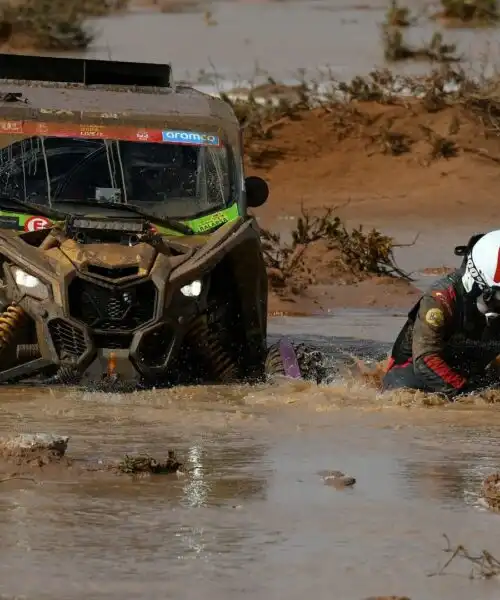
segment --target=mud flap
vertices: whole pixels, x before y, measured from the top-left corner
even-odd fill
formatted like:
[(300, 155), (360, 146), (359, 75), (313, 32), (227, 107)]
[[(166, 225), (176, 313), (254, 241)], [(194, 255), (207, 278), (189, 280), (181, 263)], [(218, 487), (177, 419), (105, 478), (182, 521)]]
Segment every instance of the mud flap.
[(279, 343), (279, 349), (284, 371), (284, 376), (295, 379), (301, 379), (302, 376), (295, 349), (290, 340), (286, 339), (282, 339)]

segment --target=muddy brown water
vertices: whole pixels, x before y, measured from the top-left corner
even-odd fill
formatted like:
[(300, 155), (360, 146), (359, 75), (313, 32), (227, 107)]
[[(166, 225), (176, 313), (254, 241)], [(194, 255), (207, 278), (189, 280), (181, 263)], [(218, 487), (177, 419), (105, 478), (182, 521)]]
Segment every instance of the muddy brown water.
[[(470, 565), (457, 561), (445, 576), (427, 577), (448, 558), (441, 533), (477, 552), (483, 549), (500, 554), (500, 518), (477, 505), (477, 491), (482, 478), (497, 468), (500, 415), (498, 407), (479, 404), (428, 408), (402, 405), (400, 396), (385, 396), (354, 382), (337, 381), (326, 387), (297, 382), (255, 386), (189, 388), (125, 395), (92, 394), (68, 390), (6, 389), (0, 393), (0, 433), (47, 431), (71, 435), (69, 455), (92, 461), (116, 459), (125, 453), (148, 451), (159, 457), (174, 447), (186, 466), (186, 474), (135, 480), (126, 477), (81, 475), (68, 471), (37, 474), (38, 483), (14, 480), (0, 485), (0, 597), (34, 599), (113, 599), (284, 598), (302, 600), (306, 594), (322, 599), (357, 600), (371, 595), (398, 594), (421, 600), (498, 599), (500, 582), (468, 579)], [(342, 348), (366, 355), (386, 349), (403, 318), (389, 312), (341, 311), (329, 318), (272, 319), (271, 334), (276, 337), (293, 328), (294, 337), (321, 343), (333, 358)], [(356, 486), (341, 491), (324, 485), (317, 472), (338, 469), (357, 478)]]
[[(95, 20), (92, 24), (97, 34), (95, 45), (88, 51), (88, 56), (118, 60), (165, 61), (173, 63), (176, 77), (212, 85), (220, 85), (229, 80), (237, 83), (242, 80), (254, 79), (259, 69), (285, 81), (298, 77), (300, 69), (305, 69), (309, 77), (317, 78), (328, 73), (343, 79), (366, 73), (375, 67), (385, 66), (380, 38), (380, 24), (384, 21), (387, 4), (386, 0), (369, 0), (365, 2), (338, 0), (287, 1), (279, 2), (252, 0), (209, 2), (201, 0), (199, 13), (162, 14), (142, 8), (131, 14)], [(493, 28), (479, 29), (455, 29), (444, 31), (446, 43), (457, 43), (457, 53), (465, 57), (464, 66), (480, 73), (491, 71), (497, 63), (499, 46), (497, 29)], [(415, 25), (404, 32), (410, 45), (421, 46), (440, 28), (438, 24), (424, 17)], [(390, 66), (401, 73), (424, 73), (432, 67), (428, 62), (410, 62)], [(411, 2), (413, 14), (422, 14), (426, 2)], [(210, 9), (215, 26), (208, 26), (203, 14), (206, 9)]]

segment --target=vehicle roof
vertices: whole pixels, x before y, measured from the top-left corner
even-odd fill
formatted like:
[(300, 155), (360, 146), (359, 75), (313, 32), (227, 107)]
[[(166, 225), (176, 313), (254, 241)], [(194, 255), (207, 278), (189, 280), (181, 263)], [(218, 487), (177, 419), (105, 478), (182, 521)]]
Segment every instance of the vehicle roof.
[[(154, 65), (143, 63), (126, 63), (68, 58), (0, 54), (0, 73), (9, 79), (0, 79), (0, 120), (34, 120), (97, 124), (156, 125), (182, 127), (193, 129), (219, 129), (230, 134), (239, 135), (239, 124), (231, 107), (223, 100), (201, 92), (190, 87), (173, 85), (170, 75), (170, 65)], [(44, 82), (34, 79), (44, 77)]]

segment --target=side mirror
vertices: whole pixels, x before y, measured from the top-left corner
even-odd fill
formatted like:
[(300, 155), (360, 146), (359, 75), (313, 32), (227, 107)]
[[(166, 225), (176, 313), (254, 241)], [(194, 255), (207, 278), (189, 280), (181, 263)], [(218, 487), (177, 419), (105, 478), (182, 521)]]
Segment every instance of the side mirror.
[(268, 198), (269, 194), (269, 187), (265, 180), (257, 176), (248, 176), (245, 180), (247, 206), (251, 208), (256, 208), (262, 206)]

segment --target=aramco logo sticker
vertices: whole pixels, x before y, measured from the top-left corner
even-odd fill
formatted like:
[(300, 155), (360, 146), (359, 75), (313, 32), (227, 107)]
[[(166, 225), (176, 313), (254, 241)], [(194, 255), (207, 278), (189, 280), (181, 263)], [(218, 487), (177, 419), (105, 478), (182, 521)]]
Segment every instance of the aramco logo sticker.
[(205, 133), (200, 133), (191, 131), (171, 130), (162, 131), (162, 136), (163, 142), (205, 146), (220, 146), (220, 140), (219, 136)]

